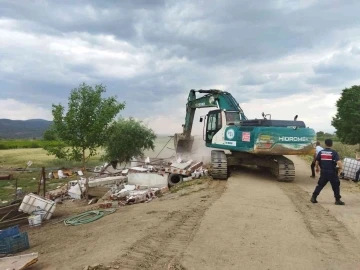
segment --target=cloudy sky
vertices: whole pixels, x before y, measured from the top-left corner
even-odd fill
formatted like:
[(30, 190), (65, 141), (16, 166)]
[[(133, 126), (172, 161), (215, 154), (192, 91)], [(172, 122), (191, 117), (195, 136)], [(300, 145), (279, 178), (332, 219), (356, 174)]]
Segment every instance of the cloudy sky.
[[(120, 114), (142, 119), (157, 132), (169, 134), (180, 132), (185, 114), (185, 105), (189, 90), (216, 88), (232, 92), (249, 118), (260, 118), (263, 111), (272, 114), (272, 118), (291, 119), (297, 114), (310, 127), (320, 130), (332, 132), (331, 119), (336, 112), (335, 103), (339, 97), (342, 89), (360, 83), (360, 19), (358, 15), (360, 1), (320, 0), (276, 0), (272, 1), (216, 0), (180, 1), (170, 0), (72, 1), (66, 0), (58, 1), (32, 0), (26, 1), (0, 0), (0, 118), (20, 119), (39, 118), (52, 120), (51, 105), (61, 103), (65, 105), (70, 91), (84, 81), (89, 84), (103, 83), (107, 88), (107, 95), (116, 95), (120, 101), (126, 101), (126, 109)], [(202, 133), (202, 124), (197, 121), (199, 116), (208, 112), (204, 109), (196, 113), (195, 132)]]

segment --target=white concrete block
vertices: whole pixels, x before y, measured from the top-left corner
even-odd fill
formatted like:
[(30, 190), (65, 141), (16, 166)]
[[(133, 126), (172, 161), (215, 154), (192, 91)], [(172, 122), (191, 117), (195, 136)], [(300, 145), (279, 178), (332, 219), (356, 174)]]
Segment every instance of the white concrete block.
[(183, 178), (184, 183), (185, 182), (193, 180), (193, 177), (191, 176), (189, 177)]
[(112, 177), (107, 177), (94, 179), (90, 179), (89, 182), (89, 187), (95, 187), (112, 184), (115, 184), (119, 182), (123, 182), (126, 181), (127, 177), (128, 176), (116, 176)]
[(175, 163), (171, 164), (171, 167), (174, 167), (180, 169), (185, 169), (191, 165), (192, 161), (192, 160), (187, 161), (189, 162), (183, 163)]
[(131, 191), (136, 189), (136, 185), (126, 185), (123, 187), (127, 190)]
[(144, 186), (145, 185), (150, 187), (163, 187), (168, 185), (168, 174), (161, 175), (156, 173), (129, 173), (128, 176), (128, 184), (133, 185), (140, 185)]

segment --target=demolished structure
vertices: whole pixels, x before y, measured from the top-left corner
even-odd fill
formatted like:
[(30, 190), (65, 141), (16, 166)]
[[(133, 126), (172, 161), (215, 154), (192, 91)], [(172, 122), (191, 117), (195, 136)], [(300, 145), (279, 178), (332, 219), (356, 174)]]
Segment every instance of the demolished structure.
[[(91, 199), (90, 203), (98, 201), (102, 203), (101, 207), (106, 207), (112, 205), (111, 201), (119, 201), (118, 205), (123, 205), (137, 203), (148, 202), (160, 195), (168, 190), (168, 188), (186, 181), (192, 180), (208, 174), (208, 170), (204, 169), (203, 162), (195, 162), (192, 160), (183, 161), (180, 157), (171, 163), (162, 159), (150, 163), (150, 157), (144, 160), (134, 160), (128, 168), (121, 168), (120, 164), (110, 164), (106, 163), (102, 166), (96, 166), (93, 171), (94, 176), (89, 177), (87, 193)], [(47, 193), (47, 198), (52, 200), (59, 201), (64, 198), (69, 197), (73, 199), (82, 199), (86, 191), (86, 178), (81, 176), (80, 179), (70, 181), (65, 185)]]

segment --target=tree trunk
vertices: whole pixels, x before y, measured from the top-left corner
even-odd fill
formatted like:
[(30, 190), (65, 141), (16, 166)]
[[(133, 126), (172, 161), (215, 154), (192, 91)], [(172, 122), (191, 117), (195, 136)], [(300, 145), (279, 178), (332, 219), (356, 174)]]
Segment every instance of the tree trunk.
[(83, 149), (82, 158), (83, 167), (82, 165), (84, 172), (83, 172), (84, 174), (86, 179), (85, 188), (85, 197), (88, 202), (88, 183), (89, 179), (87, 174), (86, 171), (85, 153), (85, 149)]

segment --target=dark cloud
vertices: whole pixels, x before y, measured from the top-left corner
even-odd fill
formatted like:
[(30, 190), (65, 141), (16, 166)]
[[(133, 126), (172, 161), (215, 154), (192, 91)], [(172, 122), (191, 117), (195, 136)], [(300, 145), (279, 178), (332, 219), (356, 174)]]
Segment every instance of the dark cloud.
[[(348, 5), (321, 4), (315, 1), (315, 4), (299, 9), (291, 10), (291, 1), (287, 6), (277, 7), (274, 1), (260, 4), (247, 1), (226, 1), (196, 4), (192, 1), (185, 1), (168, 9), (159, 15), (149, 13), (145, 20), (139, 22), (143, 30), (144, 40), (162, 48), (166, 48), (179, 57), (186, 57), (205, 64), (217, 65), (221, 63), (226, 63), (240, 61), (264, 61), (277, 58), (287, 54), (306, 51), (316, 47), (317, 43), (328, 42), (334, 32), (345, 27), (355, 27), (359, 25), (356, 9), (360, 8), (360, 3), (353, 2)], [(339, 7), (342, 14), (347, 14), (344, 19), (338, 12)], [(170, 15), (177, 15), (172, 21)]]
[(34, 26), (34, 30), (46, 30), (47, 33), (59, 34), (69, 32), (86, 32), (96, 34), (108, 34), (115, 35), (119, 38), (131, 39), (136, 35), (135, 27), (135, 11), (145, 9), (156, 9), (164, 6), (164, 1), (160, 0), (122, 1), (108, 1), (104, 2), (100, 1), (50, 1), (33, 1), (30, 3), (2, 0), (0, 8), (0, 17), (10, 18), (25, 22), (24, 24), (37, 24), (44, 27)]
[(335, 53), (327, 59), (320, 62), (313, 66), (314, 75), (308, 78), (307, 82), (311, 84), (330, 87), (336, 87), (340, 86), (345, 85), (350, 82), (359, 78), (360, 68), (358, 64), (360, 60), (360, 51), (358, 47), (352, 47), (351, 49), (345, 50)]
[(144, 0), (104, 1), (89, 0), (73, 1), (20, 1), (0, 0), (0, 77), (2, 98), (13, 98), (29, 103), (39, 104), (49, 109), (52, 103), (66, 103), (70, 90), (85, 81), (90, 84), (101, 83), (107, 86), (107, 95), (116, 95), (127, 103), (126, 114), (132, 114), (138, 117), (164, 113), (167, 108), (185, 106), (188, 90), (193, 89), (217, 87), (232, 93), (240, 103), (256, 98), (273, 98), (300, 93), (310, 93), (315, 86), (338, 89), (343, 85), (348, 84), (357, 79), (360, 50), (358, 46), (360, 1), (266, 1), (262, 2), (241, 0), (207, 1)]

